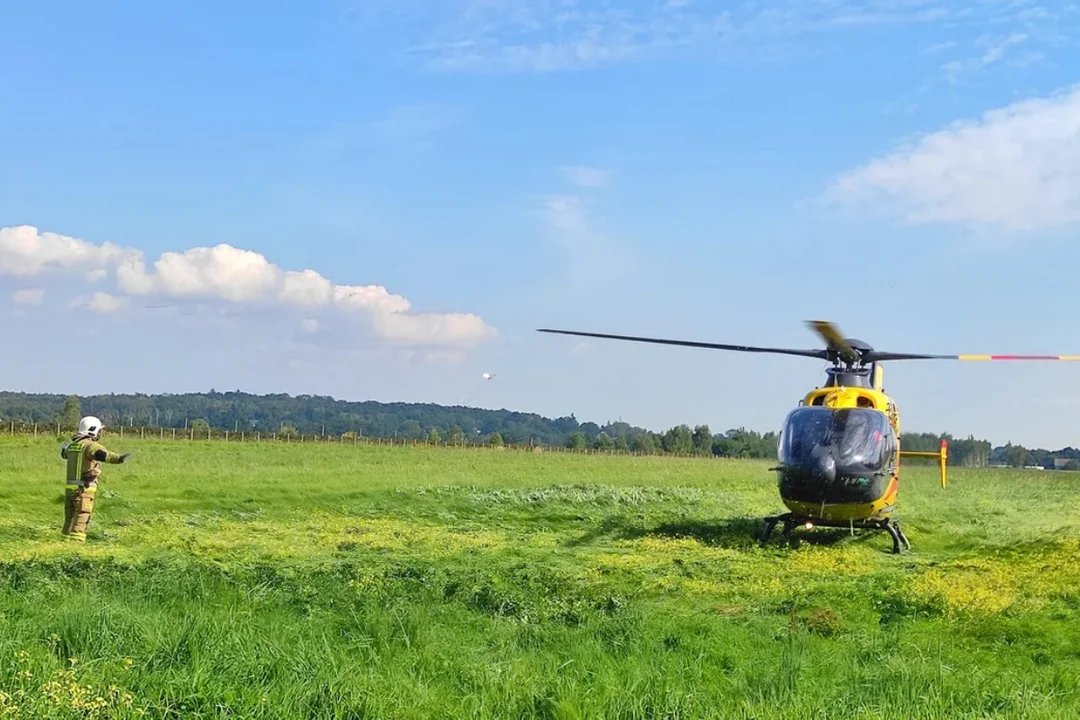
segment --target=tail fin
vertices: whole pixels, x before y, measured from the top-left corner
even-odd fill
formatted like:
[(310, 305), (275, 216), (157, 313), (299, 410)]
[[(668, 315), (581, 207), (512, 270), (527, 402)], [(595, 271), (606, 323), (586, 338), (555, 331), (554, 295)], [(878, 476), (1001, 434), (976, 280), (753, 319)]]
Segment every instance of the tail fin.
[(910, 457), (933, 458), (939, 460), (940, 472), (940, 482), (943, 489), (947, 487), (947, 470), (948, 444), (946, 440), (942, 439), (939, 452), (903, 451), (899, 452), (901, 457)]

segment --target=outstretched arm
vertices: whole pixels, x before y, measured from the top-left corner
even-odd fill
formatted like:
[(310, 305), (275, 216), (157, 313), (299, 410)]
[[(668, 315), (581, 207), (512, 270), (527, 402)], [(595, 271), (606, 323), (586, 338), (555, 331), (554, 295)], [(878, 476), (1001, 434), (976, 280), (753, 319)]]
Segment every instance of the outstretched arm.
[(98, 461), (113, 464), (119, 464), (125, 462), (131, 453), (120, 454), (110, 451), (99, 443), (95, 443), (91, 453), (92, 458)]

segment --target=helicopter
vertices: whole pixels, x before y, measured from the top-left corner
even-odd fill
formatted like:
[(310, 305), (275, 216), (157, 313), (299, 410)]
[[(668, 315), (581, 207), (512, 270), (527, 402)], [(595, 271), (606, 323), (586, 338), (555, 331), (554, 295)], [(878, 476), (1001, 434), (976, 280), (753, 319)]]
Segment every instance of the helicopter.
[(974, 360), (1080, 360), (1080, 356), (1018, 355), (936, 355), (877, 351), (861, 339), (845, 338), (834, 323), (820, 320), (805, 322), (825, 343), (823, 350), (772, 348), (550, 329), (544, 328), (538, 332), (699, 348), (789, 355), (828, 360), (826, 384), (808, 392), (785, 417), (778, 438), (776, 473), (780, 498), (789, 511), (765, 518), (760, 541), (765, 546), (778, 523), (783, 523), (782, 535), (790, 542), (792, 530), (801, 525), (808, 531), (815, 526), (888, 531), (896, 554), (912, 547), (895, 516), (899, 486), (901, 458), (930, 458), (938, 460), (941, 488), (947, 488), (948, 443), (943, 439), (938, 452), (902, 451), (899, 410), (895, 401), (884, 391), (884, 362), (923, 359)]

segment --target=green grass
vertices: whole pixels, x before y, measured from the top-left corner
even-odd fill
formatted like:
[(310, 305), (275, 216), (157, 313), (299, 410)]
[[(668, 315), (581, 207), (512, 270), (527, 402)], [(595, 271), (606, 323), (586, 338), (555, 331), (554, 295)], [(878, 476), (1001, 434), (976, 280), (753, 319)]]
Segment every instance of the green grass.
[(135, 451), (129, 465), (105, 467), (98, 508), (85, 547), (60, 542), (63, 471), (55, 439), (2, 438), (0, 450), (0, 717), (147, 717), (318, 718), (1074, 718), (1080, 715), (1080, 580), (1080, 476), (1064, 473), (953, 469), (948, 490), (940, 490), (933, 468), (908, 468), (902, 481), (900, 515), (915, 552), (894, 557), (888, 535), (815, 529), (791, 549), (778, 540), (760, 549), (752, 537), (763, 515), (782, 510), (768, 463), (471, 450), (106, 439), (110, 448)]

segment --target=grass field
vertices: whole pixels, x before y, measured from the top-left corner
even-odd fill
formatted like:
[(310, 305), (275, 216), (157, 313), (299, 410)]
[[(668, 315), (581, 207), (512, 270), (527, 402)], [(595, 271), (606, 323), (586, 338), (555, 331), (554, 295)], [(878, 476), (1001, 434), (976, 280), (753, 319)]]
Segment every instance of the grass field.
[(751, 537), (763, 515), (781, 510), (769, 463), (468, 450), (106, 439), (110, 448), (135, 451), (130, 464), (106, 467), (88, 544), (61, 543), (62, 463), (56, 439), (2, 438), (0, 450), (0, 717), (452, 718), (1080, 718), (1080, 475), (956, 469), (944, 491), (932, 469), (908, 468), (901, 486), (901, 517), (915, 552), (894, 557), (888, 535), (814, 529), (793, 549), (776, 539), (762, 550)]

